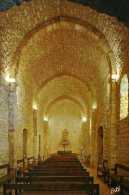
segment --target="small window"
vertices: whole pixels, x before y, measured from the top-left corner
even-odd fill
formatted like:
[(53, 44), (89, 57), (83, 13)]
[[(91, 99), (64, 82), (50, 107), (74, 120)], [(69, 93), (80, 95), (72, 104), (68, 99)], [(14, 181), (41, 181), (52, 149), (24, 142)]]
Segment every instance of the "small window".
[(128, 115), (128, 79), (127, 75), (124, 75), (121, 81), (120, 88), (120, 119), (123, 119), (127, 117)]

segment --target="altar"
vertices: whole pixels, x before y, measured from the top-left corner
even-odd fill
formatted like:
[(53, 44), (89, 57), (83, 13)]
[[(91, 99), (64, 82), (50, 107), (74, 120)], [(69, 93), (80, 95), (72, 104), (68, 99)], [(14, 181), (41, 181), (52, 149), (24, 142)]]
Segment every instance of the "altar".
[(65, 128), (62, 132), (62, 135), (61, 140), (59, 145), (60, 149), (58, 152), (59, 153), (72, 153), (71, 149), (71, 145), (69, 139), (69, 131), (66, 129)]

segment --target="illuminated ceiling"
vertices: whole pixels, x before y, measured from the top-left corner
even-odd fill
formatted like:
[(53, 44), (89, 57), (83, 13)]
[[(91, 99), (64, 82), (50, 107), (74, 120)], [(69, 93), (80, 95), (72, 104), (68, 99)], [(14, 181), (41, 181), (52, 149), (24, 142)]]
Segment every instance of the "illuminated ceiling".
[(1, 49), (0, 53), (2, 66), (4, 71), (8, 70), (16, 76), (18, 81), (20, 77), (23, 81), (26, 89), (32, 88), (33, 99), (37, 101), (42, 109), (46, 106), (45, 111), (55, 102), (63, 98), (66, 99), (71, 99), (74, 103), (80, 105), (86, 112), (89, 108), (94, 100), (102, 102), (106, 95), (107, 85), (110, 80), (112, 72), (116, 74), (119, 67), (120, 71), (127, 61), (129, 53), (128, 43), (129, 41), (128, 36), (129, 34), (127, 28), (118, 23), (115, 19), (103, 14), (96, 12), (88, 7), (84, 7), (67, 1), (59, 1), (55, 0), (45, 1), (38, 1), (34, 0), (28, 4), (25, 3), (18, 7), (14, 7), (6, 12), (0, 13), (1, 21), (1, 29), (0, 34), (2, 39), (1, 43)]
[(21, 74), (26, 84), (34, 82), (35, 87), (34, 90), (34, 98), (39, 104), (42, 108), (46, 107), (46, 113), (50, 106), (61, 99), (70, 99), (76, 103), (80, 104), (81, 111), (85, 114), (87, 110), (91, 105), (93, 100), (98, 98), (103, 95), (104, 91), (104, 82), (108, 82), (107, 81), (109, 77), (110, 69), (104, 50), (98, 38), (92, 33), (87, 29), (80, 25), (71, 22), (65, 21), (60, 21), (43, 28), (34, 34), (23, 47), (21, 52), (18, 66), (19, 68), (19, 74)]
[(102, 87), (103, 83), (107, 78), (109, 74), (109, 68), (107, 60), (103, 49), (100, 44), (99, 40), (80, 26), (67, 22), (59, 22), (42, 29), (33, 36), (30, 39), (22, 50), (19, 63), (20, 71), (24, 71), (24, 77), (32, 77), (36, 84), (38, 90), (40, 90), (44, 84), (47, 80), (61, 74), (72, 75), (80, 79), (85, 82), (89, 86), (89, 90), (93, 89), (93, 94), (96, 94), (98, 89)]
[(118, 19), (119, 20), (123, 22), (127, 25), (129, 26), (129, 1), (127, 0), (120, 1), (118, 0), (119, 1), (113, 0), (112, 1), (106, 0), (68, 0), (70, 1), (82, 4), (87, 6), (87, 5), (96, 10), (101, 12), (109, 14), (109, 15), (117, 17)]

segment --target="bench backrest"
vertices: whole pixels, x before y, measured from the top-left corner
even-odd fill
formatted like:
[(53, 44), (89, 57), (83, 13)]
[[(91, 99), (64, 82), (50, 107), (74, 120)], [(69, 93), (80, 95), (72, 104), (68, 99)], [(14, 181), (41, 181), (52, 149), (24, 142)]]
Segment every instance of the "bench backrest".
[[(86, 192), (90, 195), (99, 195), (99, 185), (97, 184), (86, 184), (85, 186), (85, 183), (73, 183), (72, 186), (73, 190), (72, 188), (71, 190), (71, 184), (69, 184), (69, 185), (64, 183), (63, 190), (62, 188), (62, 184), (60, 187), (60, 184), (57, 188), (53, 187), (48, 189), (51, 191), (64, 191), (62, 190), (67, 191), (74, 191), (73, 189), (77, 190), (81, 192), (81, 191), (85, 191)], [(10, 190), (15, 190), (17, 193), (22, 190), (25, 191), (46, 191), (48, 188), (49, 187), (44, 184), (4, 184), (4, 195), (7, 195), (7, 191)]]
[(118, 175), (129, 176), (129, 167), (126, 166), (121, 164), (116, 164), (115, 167), (115, 174)]
[(60, 176), (62, 177), (58, 176), (38, 176), (40, 177), (36, 176), (30, 176), (32, 177), (27, 176), (25, 177), (17, 177), (16, 180), (17, 183), (33, 183), (38, 182), (42, 183), (40, 182), (51, 181), (57, 181), (55, 182), (59, 181), (57, 182), (62, 181), (64, 182), (75, 181), (89, 183), (93, 184), (93, 177), (87, 176)]

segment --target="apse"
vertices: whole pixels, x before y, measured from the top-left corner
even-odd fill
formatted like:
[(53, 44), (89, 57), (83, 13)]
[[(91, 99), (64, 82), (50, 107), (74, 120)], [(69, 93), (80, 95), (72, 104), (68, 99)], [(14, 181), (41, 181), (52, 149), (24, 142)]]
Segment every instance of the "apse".
[(68, 130), (69, 134), (70, 149), (74, 152), (79, 154), (80, 144), (81, 127), (82, 123), (82, 113), (80, 107), (74, 102), (70, 100), (66, 99), (63, 99), (60, 101), (55, 102), (49, 110), (48, 117), (49, 134), (49, 138), (50, 148), (51, 153), (53, 153), (61, 149), (62, 151), (63, 149), (64, 148), (60, 146), (61, 139), (63, 130), (66, 129)]

